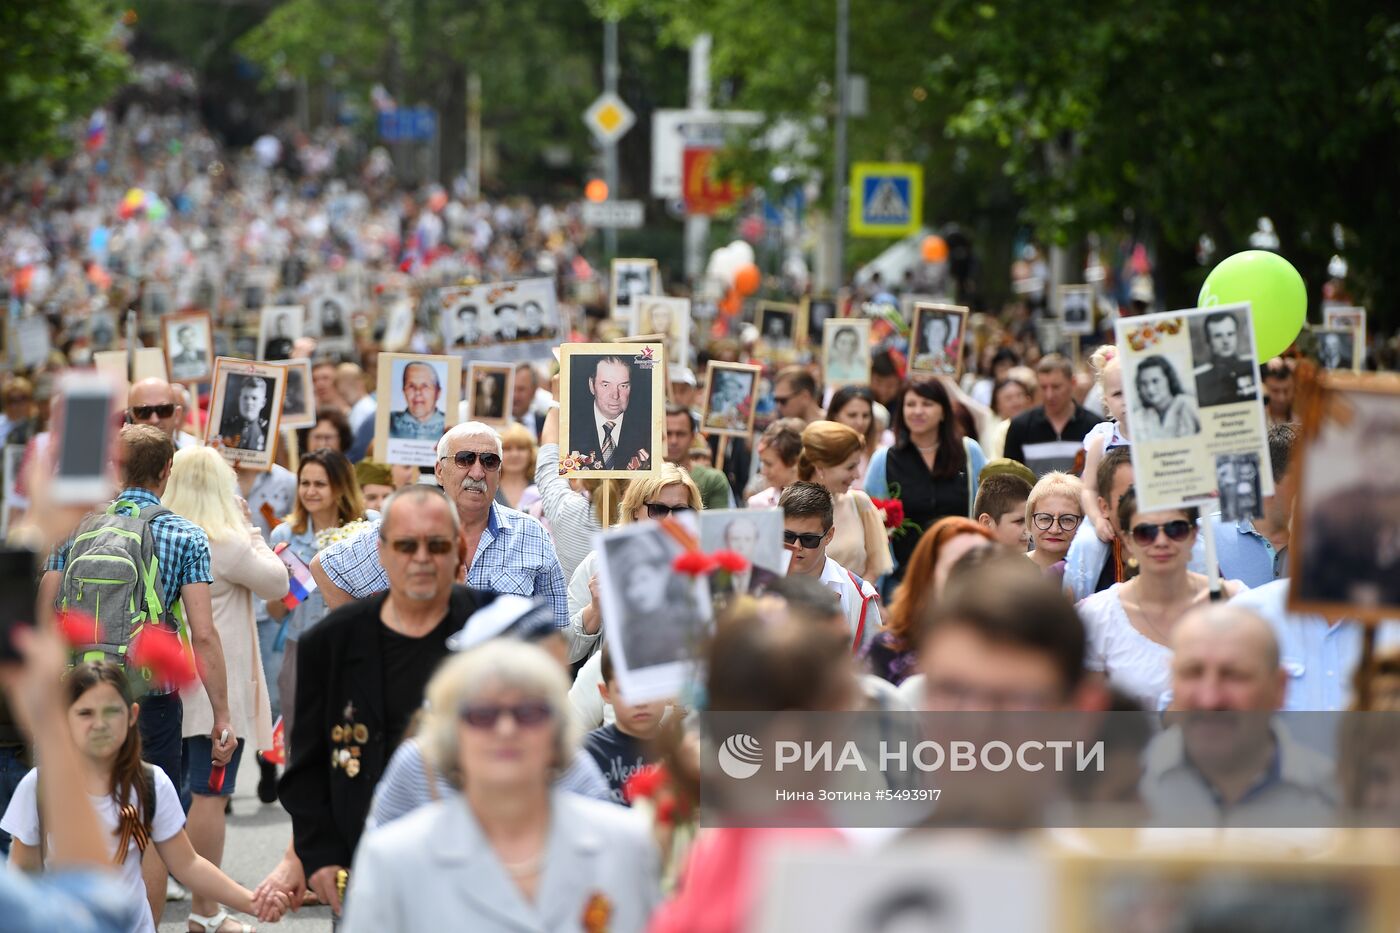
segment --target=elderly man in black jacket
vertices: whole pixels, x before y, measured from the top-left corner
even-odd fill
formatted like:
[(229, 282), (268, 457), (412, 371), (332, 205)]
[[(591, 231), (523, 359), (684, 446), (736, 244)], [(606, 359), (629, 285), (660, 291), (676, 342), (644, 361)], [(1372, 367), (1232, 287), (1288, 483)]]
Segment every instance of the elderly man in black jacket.
[(425, 683), (448, 652), (447, 638), (493, 596), (455, 583), (466, 555), (457, 509), (435, 486), (411, 485), (393, 494), (385, 503), (378, 555), (389, 577), (389, 591), (341, 606), (303, 637), (299, 645), (294, 733), (289, 737), (290, 758), (279, 788), (279, 798), (293, 819), (293, 849), (265, 883), (297, 896), (304, 883), (339, 914), (338, 872), (350, 866), (379, 777), (422, 702)]

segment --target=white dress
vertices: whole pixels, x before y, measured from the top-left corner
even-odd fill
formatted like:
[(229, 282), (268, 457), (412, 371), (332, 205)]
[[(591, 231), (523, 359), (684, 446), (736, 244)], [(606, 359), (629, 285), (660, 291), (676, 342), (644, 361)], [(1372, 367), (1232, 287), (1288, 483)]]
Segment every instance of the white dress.
[(1088, 670), (1105, 673), (1111, 686), (1133, 697), (1148, 711), (1157, 711), (1161, 700), (1169, 690), (1171, 683), (1170, 665), (1173, 653), (1169, 648), (1146, 637), (1133, 626), (1124, 609), (1120, 597), (1122, 584), (1115, 584), (1107, 589), (1089, 596), (1077, 604), (1077, 609), (1086, 629), (1087, 649), (1085, 665)]

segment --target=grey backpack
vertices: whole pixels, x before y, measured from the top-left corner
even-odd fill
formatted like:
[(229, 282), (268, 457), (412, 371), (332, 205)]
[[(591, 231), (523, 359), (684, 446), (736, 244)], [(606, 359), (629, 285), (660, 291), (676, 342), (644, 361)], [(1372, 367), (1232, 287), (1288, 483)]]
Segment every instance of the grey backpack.
[(150, 522), (156, 517), (170, 511), (162, 506), (142, 507), (128, 500), (118, 500), (104, 511), (84, 517), (72, 541), (63, 573), (57, 609), (80, 612), (93, 618), (91, 637), (74, 646), (78, 658), (85, 661), (109, 659), (125, 665), (130, 673), (136, 673), (126, 655), (144, 626), (152, 625), (179, 633), (183, 625), (178, 607), (163, 605), (157, 557)]

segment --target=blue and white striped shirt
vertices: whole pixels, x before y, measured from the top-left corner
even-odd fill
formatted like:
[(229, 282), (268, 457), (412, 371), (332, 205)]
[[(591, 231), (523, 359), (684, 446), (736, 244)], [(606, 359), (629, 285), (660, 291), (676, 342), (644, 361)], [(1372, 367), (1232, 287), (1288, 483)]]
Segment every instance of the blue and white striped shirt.
[[(465, 581), (476, 588), (501, 594), (507, 593), (549, 600), (557, 626), (564, 629), (568, 624), (567, 585), (553, 545), (542, 525), (532, 517), (494, 503)], [(379, 559), (377, 545), (380, 523), (375, 522), (362, 533), (334, 543), (319, 553), (321, 567), (334, 584), (356, 599), (387, 590), (389, 578)]]

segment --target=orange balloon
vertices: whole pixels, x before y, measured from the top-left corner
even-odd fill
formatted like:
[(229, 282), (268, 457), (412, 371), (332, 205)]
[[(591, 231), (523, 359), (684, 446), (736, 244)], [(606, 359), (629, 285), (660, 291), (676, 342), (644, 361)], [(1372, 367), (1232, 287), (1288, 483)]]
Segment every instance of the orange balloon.
[(922, 240), (921, 247), (921, 256), (925, 262), (934, 263), (946, 261), (948, 254), (948, 248), (945, 240), (937, 235), (929, 235)]
[(734, 283), (734, 289), (741, 295), (746, 296), (754, 294), (758, 289), (761, 283), (761, 273), (757, 266), (751, 262), (739, 267), (735, 274)]
[(734, 315), (740, 312), (742, 308), (742, 296), (736, 291), (730, 291), (721, 299), (718, 306), (721, 312), (727, 315)]
[(585, 195), (588, 200), (595, 203), (606, 201), (609, 194), (607, 182), (596, 178), (589, 181), (585, 188)]

